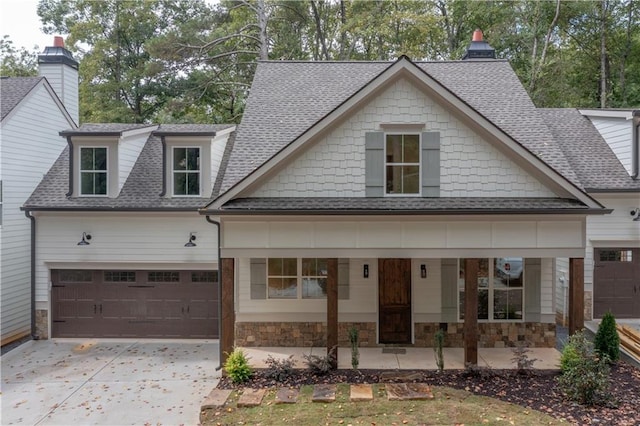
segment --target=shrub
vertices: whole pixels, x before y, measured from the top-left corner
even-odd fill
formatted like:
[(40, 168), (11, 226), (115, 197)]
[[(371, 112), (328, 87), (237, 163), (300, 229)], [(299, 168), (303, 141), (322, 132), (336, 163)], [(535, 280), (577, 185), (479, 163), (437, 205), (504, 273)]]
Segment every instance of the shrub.
[(246, 381), (252, 376), (252, 370), (248, 363), (248, 359), (240, 348), (235, 348), (230, 355), (229, 353), (225, 364), (224, 369), (231, 379), (233, 383), (241, 383)]
[(314, 374), (321, 375), (325, 375), (331, 370), (335, 368), (336, 359), (335, 354), (337, 348), (338, 347), (334, 346), (327, 355), (323, 356), (309, 355), (303, 355), (305, 362), (308, 367)]
[(512, 348), (513, 355), (512, 362), (516, 364), (516, 367), (519, 374), (528, 374), (533, 368), (534, 363), (539, 359), (529, 357), (530, 349), (525, 345), (520, 345)]
[(351, 346), (351, 362), (353, 370), (357, 370), (359, 363), (359, 348), (358, 350), (359, 342), (359, 330), (355, 327), (350, 327), (348, 331), (349, 338)]
[(620, 356), (620, 348), (619, 350), (620, 341), (616, 326), (615, 316), (611, 312), (607, 312), (603, 317), (594, 339), (595, 350), (602, 356), (606, 356), (611, 363), (616, 362)]
[(443, 372), (444, 368), (443, 348), (445, 335), (443, 330), (439, 329), (434, 336), (434, 355), (436, 360), (436, 364), (439, 372)]
[(595, 351), (592, 344), (588, 341), (583, 332), (578, 332), (569, 338), (568, 342), (563, 351), (561, 358), (561, 364), (562, 374), (558, 379), (561, 389), (569, 399), (585, 405), (607, 405), (612, 402), (608, 393), (609, 381), (609, 368), (607, 355), (602, 356)]
[(269, 355), (266, 360), (267, 368), (265, 369), (264, 376), (269, 379), (274, 380), (278, 382), (283, 382), (294, 375), (294, 368), (295, 362), (293, 359), (293, 355), (283, 359), (275, 358), (271, 355)]

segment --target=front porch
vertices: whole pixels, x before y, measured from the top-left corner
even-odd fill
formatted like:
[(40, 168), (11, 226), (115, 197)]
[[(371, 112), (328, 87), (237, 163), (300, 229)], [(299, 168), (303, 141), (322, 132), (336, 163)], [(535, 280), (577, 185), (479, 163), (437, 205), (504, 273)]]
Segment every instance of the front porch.
[[(383, 348), (359, 348), (359, 369), (412, 370), (422, 369), (431, 370), (437, 369), (433, 348), (429, 347), (401, 347)], [(326, 356), (326, 347), (249, 347), (242, 349), (249, 359), (250, 365), (254, 368), (267, 368), (266, 361), (269, 355), (279, 360), (293, 355), (296, 368), (306, 368), (303, 355), (309, 355)], [(514, 356), (512, 349), (506, 348), (478, 348), (478, 366), (494, 369), (512, 369), (516, 367), (512, 360)], [(539, 360), (534, 363), (533, 369), (559, 369), (560, 352), (553, 348), (530, 348), (529, 358)], [(464, 348), (443, 348), (444, 369), (464, 369)], [(340, 347), (338, 353), (338, 369), (351, 369), (351, 355), (349, 347)]]

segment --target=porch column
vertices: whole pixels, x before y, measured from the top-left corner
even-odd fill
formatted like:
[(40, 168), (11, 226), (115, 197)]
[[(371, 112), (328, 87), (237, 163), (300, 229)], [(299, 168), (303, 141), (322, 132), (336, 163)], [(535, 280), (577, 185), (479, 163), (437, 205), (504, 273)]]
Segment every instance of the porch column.
[(221, 365), (227, 360), (227, 354), (230, 354), (233, 350), (235, 338), (234, 286), (234, 258), (222, 258), (221, 263), (222, 279), (220, 284), (222, 293), (220, 318), (221, 324), (220, 349)]
[(583, 329), (584, 327), (584, 258), (570, 258), (569, 263), (569, 271), (570, 275), (569, 280), (569, 335), (573, 335), (574, 333)]
[(464, 301), (465, 305), (464, 328), (464, 359), (465, 365), (469, 363), (477, 366), (478, 360), (478, 281), (479, 259), (465, 259), (465, 297)]
[(327, 260), (327, 265), (328, 269), (327, 274), (327, 354), (329, 354), (332, 348), (335, 346), (334, 359), (334, 368), (337, 368), (338, 350), (338, 258), (332, 258)]

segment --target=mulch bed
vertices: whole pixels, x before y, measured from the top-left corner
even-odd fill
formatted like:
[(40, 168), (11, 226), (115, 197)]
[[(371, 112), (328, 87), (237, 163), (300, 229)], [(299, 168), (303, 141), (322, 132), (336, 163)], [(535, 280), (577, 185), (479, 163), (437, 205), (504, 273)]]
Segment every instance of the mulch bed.
[[(495, 398), (528, 408), (544, 412), (552, 416), (575, 424), (586, 425), (640, 425), (640, 371), (627, 363), (621, 361), (611, 368), (610, 381), (610, 392), (616, 407), (586, 407), (567, 400), (563, 396), (557, 384), (558, 370), (535, 370), (530, 374), (522, 375), (513, 370), (501, 370), (481, 369), (473, 371), (457, 370), (446, 370), (442, 373), (430, 370), (415, 370), (409, 379), (401, 379), (405, 382), (419, 382), (467, 390), (476, 394)], [(263, 388), (309, 385), (323, 383), (375, 383), (384, 382), (381, 377), (385, 370), (335, 370), (326, 375), (318, 376), (307, 370), (295, 370), (294, 375), (285, 381), (278, 382), (265, 378), (263, 370), (256, 370), (249, 382), (238, 385), (233, 384), (228, 377), (223, 377), (217, 388), (232, 389), (248, 387)]]

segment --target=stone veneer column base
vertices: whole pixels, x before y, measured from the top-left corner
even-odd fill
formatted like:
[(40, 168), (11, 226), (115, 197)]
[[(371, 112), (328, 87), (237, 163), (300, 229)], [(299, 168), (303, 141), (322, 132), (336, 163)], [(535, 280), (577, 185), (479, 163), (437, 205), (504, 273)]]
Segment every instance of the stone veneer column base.
[(49, 322), (48, 321), (48, 310), (40, 309), (36, 309), (35, 314), (35, 338), (44, 340), (49, 338), (48, 327)]
[[(267, 346), (282, 347), (322, 347), (326, 345), (326, 323), (318, 322), (241, 322), (235, 324), (235, 345), (242, 347), (263, 347)], [(512, 347), (526, 342), (530, 347), (555, 347), (556, 341), (555, 324), (539, 323), (479, 323), (479, 341), (478, 346), (482, 348), (497, 348)], [(433, 347), (434, 335), (441, 325), (445, 328), (445, 347), (463, 347), (463, 323), (414, 323), (415, 343), (397, 346)], [(348, 330), (352, 327), (356, 327), (359, 331), (359, 337), (360, 347), (383, 347), (389, 345), (377, 344), (377, 323), (363, 322), (353, 323), (347, 322), (338, 324), (338, 337), (339, 347), (349, 347)]]

